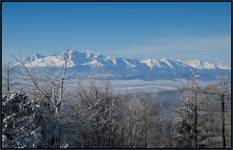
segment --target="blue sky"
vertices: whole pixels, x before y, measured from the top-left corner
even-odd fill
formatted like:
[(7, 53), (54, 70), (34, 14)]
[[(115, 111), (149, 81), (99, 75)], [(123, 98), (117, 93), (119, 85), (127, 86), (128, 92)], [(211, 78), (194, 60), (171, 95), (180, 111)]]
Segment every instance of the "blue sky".
[(19, 2), (4, 2), (2, 18), (3, 22), (2, 32), (3, 38), (3, 63), (12, 62), (12, 58), (8, 54), (19, 56), (19, 49), (21, 48), (23, 57), (32, 55), (36, 52), (45, 55), (51, 54), (54, 52), (68, 49), (85, 50), (90, 50), (99, 52), (105, 55), (137, 58), (148, 57), (154, 57), (156, 58), (165, 57), (173, 59), (199, 59), (217, 63), (221, 63), (230, 64), (231, 56), (231, 10), (229, 2), (216, 3), (212, 2), (204, 3), (192, 2), (163, 2), (126, 2), (120, 3), (108, 2), (88, 2), (84, 3), (78, 2), (74, 3), (68, 2), (67, 3), (61, 2), (54, 3), (46, 2)]

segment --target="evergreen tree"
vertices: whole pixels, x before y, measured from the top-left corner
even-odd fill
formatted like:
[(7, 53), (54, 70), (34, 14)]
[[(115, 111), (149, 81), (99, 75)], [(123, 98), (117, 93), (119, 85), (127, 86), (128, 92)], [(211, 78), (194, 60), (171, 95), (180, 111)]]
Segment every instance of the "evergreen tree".
[(34, 118), (35, 108), (34, 101), (29, 99), (24, 92), (20, 91), (20, 92), (12, 94), (5, 95), (2, 99), (2, 143), (4, 148), (35, 148), (39, 139), (39, 129), (34, 122)]

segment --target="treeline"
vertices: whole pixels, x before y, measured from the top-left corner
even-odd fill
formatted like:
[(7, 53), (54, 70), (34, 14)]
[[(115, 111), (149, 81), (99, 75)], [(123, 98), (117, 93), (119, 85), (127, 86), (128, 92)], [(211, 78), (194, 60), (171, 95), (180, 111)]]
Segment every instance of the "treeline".
[[(25, 70), (25, 74), (21, 73), (17, 75), (26, 77), (31, 81), (32, 85), (27, 87), (13, 86), (14, 77), (11, 76), (12, 71), (5, 71), (6, 74), (3, 79), (2, 98), (2, 144), (3, 148), (199, 148), (203, 147), (208, 148), (223, 148), (231, 147), (231, 109), (230, 107), (231, 95), (229, 87), (230, 82), (218, 82), (220, 86), (212, 85), (202, 88), (196, 81), (191, 81), (181, 90), (183, 91), (178, 102), (169, 107), (163, 104), (153, 93), (139, 92), (131, 96), (116, 94), (111, 86), (111, 82), (106, 80), (102, 85), (97, 85), (94, 80), (90, 81), (89, 86), (84, 86), (81, 82), (77, 82), (74, 89), (69, 89), (64, 85), (69, 82), (66, 77), (66, 62), (64, 58), (60, 58), (64, 61), (64, 65), (60, 70), (57, 75), (51, 75), (37, 76), (19, 60)], [(171, 102), (174, 97), (170, 97)]]

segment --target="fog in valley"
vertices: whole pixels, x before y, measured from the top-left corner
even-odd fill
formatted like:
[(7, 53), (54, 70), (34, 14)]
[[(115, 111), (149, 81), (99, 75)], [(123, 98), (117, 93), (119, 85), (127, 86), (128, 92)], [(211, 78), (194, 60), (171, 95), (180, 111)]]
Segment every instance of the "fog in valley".
[(210, 82), (202, 82), (194, 79), (188, 80), (157, 80), (153, 81), (133, 80), (99, 80), (94, 78), (82, 79), (71, 79), (67, 77), (66, 70), (66, 65), (62, 66), (56, 74), (43, 73), (37, 74), (24, 65), (23, 61), (19, 61), (24, 71), (19, 71), (10, 65), (4, 65), (2, 68), (2, 146), (5, 148), (227, 148), (231, 147), (231, 81), (227, 80), (221, 80)]

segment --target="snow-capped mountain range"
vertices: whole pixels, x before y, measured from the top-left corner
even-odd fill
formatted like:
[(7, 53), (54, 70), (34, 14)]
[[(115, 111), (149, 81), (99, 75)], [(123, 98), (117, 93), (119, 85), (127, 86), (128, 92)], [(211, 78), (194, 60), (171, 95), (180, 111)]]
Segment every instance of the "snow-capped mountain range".
[[(231, 68), (226, 66), (213, 64), (206, 62), (198, 60), (190, 60), (186, 61), (178, 60), (172, 60), (165, 58), (158, 59), (152, 58), (146, 58), (141, 60), (128, 58), (118, 57), (107, 57), (103, 55), (89, 51), (83, 51), (67, 50), (60, 54), (67, 60), (67, 71), (69, 75), (73, 73), (82, 75), (84, 77), (88, 77), (88, 74), (95, 74), (97, 78), (105, 78), (107, 77), (111, 79), (137, 79), (148, 80), (167, 79), (171, 80), (182, 79), (188, 79), (195, 78), (199, 80), (214, 80), (220, 78), (230, 78), (231, 74)], [(64, 65), (64, 60), (59, 57), (55, 55), (43, 56), (39, 54), (35, 54), (34, 56), (30, 56), (24, 60), (25, 65), (33, 70), (44, 70), (52, 72), (59, 67), (59, 68)]]

